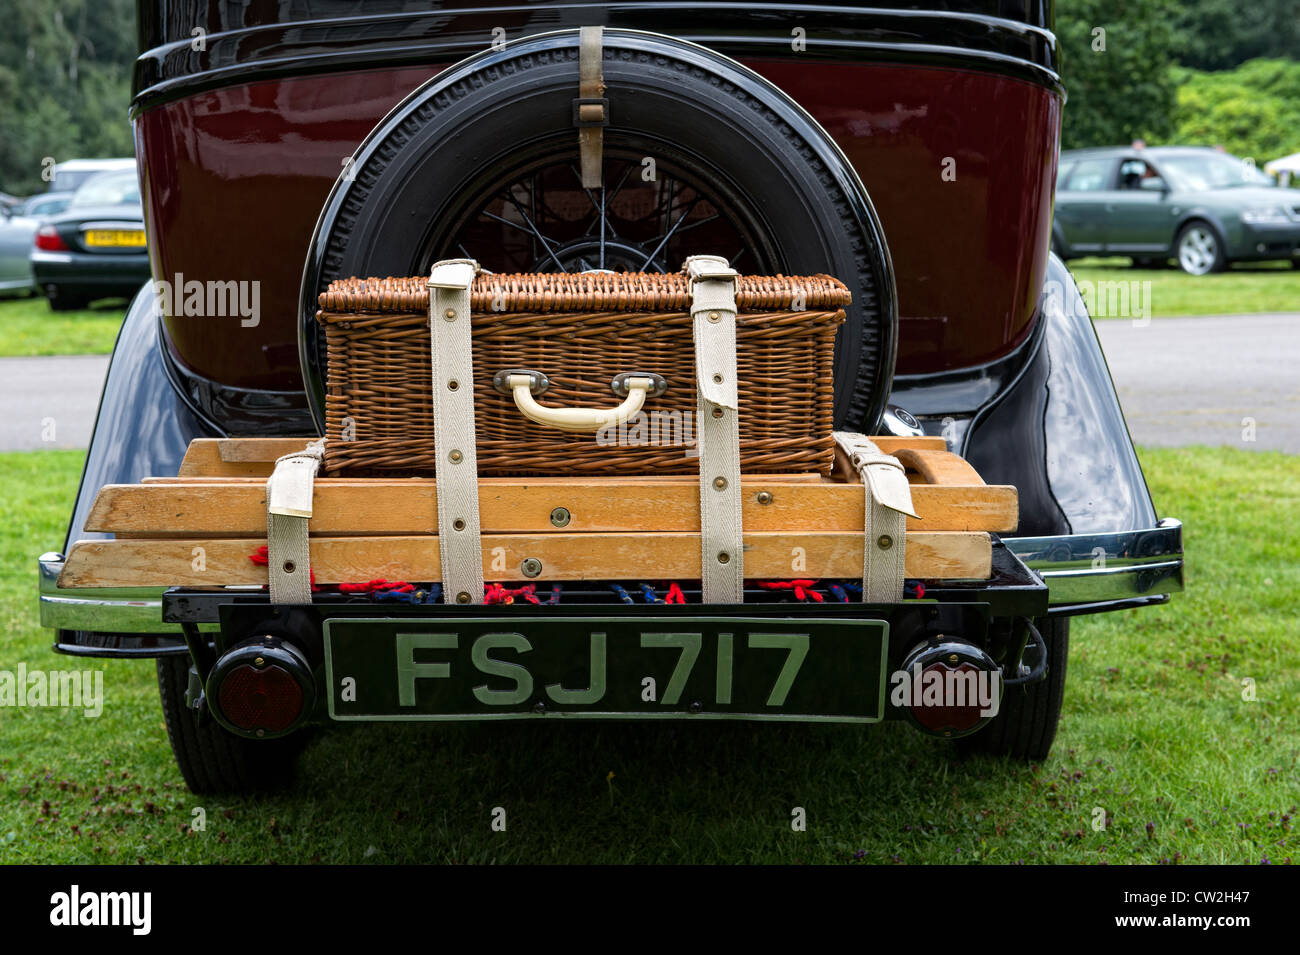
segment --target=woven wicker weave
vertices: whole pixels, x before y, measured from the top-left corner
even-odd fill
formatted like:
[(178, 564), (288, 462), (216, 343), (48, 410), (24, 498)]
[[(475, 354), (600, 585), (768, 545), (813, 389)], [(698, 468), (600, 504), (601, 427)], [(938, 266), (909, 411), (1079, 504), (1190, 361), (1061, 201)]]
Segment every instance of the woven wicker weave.
[[(478, 470), (485, 475), (694, 474), (694, 354), (688, 282), (683, 275), (619, 274), (479, 274), (471, 294)], [(325, 470), (337, 474), (433, 474), (434, 440), (431, 398), (427, 281), (426, 277), (336, 280), (318, 299), (327, 348)], [(851, 296), (843, 284), (830, 276), (741, 276), (737, 283), (737, 360), (739, 373), (742, 470), (747, 473), (830, 472), (834, 457), (832, 437), (834, 339)], [(619, 402), (608, 385), (621, 372), (656, 373), (668, 380), (668, 392), (645, 403), (646, 417), (624, 429), (622, 443), (610, 444), (614, 434), (573, 434), (531, 422), (491, 385), (495, 372), (523, 367), (547, 374), (551, 386), (538, 400), (546, 405), (608, 408)]]

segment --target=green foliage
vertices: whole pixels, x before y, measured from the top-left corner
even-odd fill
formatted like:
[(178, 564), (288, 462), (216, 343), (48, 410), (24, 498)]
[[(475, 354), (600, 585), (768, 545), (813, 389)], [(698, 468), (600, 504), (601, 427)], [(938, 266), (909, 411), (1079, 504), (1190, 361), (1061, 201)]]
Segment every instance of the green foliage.
[(1204, 70), (1229, 69), (1249, 59), (1263, 57), (1294, 57), (1300, 53), (1300, 5), (1294, 0), (1252, 0), (1248, 4), (1238, 0), (1182, 0), (1174, 15), (1174, 28), (1178, 36), (1177, 59), (1184, 66)]
[(1176, 49), (1177, 37), (1172, 24), (1177, 7), (1173, 0), (1061, 0), (1057, 8), (1056, 23), (1062, 73), (1069, 98), (1063, 114), (1062, 148), (1126, 144), (1135, 138), (1153, 140), (1166, 136), (1172, 131), (1171, 119), (1175, 98), (1175, 86), (1169, 70)]
[(134, 11), (131, 0), (5, 0), (4, 30), (0, 30), (0, 147), (0, 190), (18, 195), (45, 190), (47, 184), (42, 178), (43, 160), (129, 156), (134, 152), (127, 114), (131, 66), (135, 54)]
[(1221, 145), (1232, 154), (1255, 158), (1260, 167), (1268, 160), (1300, 151), (1300, 62), (1280, 59), (1255, 59), (1232, 70), (1210, 73), (1189, 69), (1175, 69), (1172, 75), (1179, 88), (1169, 142), (1186, 144)]

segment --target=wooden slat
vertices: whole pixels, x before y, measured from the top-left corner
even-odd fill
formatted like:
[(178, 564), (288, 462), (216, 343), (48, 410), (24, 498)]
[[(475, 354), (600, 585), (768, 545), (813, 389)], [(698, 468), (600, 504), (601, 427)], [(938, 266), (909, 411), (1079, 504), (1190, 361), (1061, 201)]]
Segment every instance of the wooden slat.
[[(539, 558), (544, 568), (538, 582), (602, 579), (695, 579), (699, 573), (699, 534), (592, 533), (588, 534), (484, 535), (483, 556), (486, 577), (498, 580), (522, 580), (518, 567), (525, 557)], [(81, 540), (72, 547), (58, 584), (65, 588), (172, 586), (209, 587), (266, 584), (267, 571), (247, 558), (264, 540), (200, 539), (180, 540)], [(310, 543), (312, 567), (318, 583), (326, 584), (382, 578), (433, 582), (441, 577), (436, 537), (315, 538)], [(745, 572), (750, 578), (857, 578), (862, 574), (862, 533), (745, 533)], [(991, 572), (991, 545), (988, 535), (980, 532), (923, 532), (907, 535), (906, 572), (910, 577), (946, 579), (988, 577)], [(200, 554), (203, 570), (195, 569)]]
[[(312, 437), (294, 438), (228, 438), (196, 439), (192, 441), (178, 471), (181, 477), (204, 476), (269, 476), (272, 464), (278, 457), (301, 450), (310, 442), (319, 439)], [(882, 450), (889, 454), (904, 448), (923, 450), (944, 450), (947, 442), (941, 437), (903, 437), (881, 436), (872, 439)]]
[(982, 486), (985, 482), (975, 469), (962, 457), (946, 450), (932, 450), (900, 449), (895, 455), (905, 467), (917, 471), (928, 483), (936, 485), (951, 485)]
[[(481, 479), (480, 512), (483, 532), (699, 531), (699, 487), (696, 478), (650, 485), (586, 478), (542, 483), (529, 479)], [(266, 524), (264, 481), (205, 478), (202, 483), (158, 483), (105, 486), (98, 495), (86, 522), (86, 530), (136, 535), (175, 536), (264, 536)], [(317, 536), (437, 533), (435, 483), (428, 479), (390, 480), (324, 478), (317, 480), (310, 532)], [(864, 524), (864, 493), (861, 485), (772, 481), (756, 477), (743, 479), (743, 527), (755, 531), (860, 531)], [(1001, 532), (1015, 530), (1018, 515), (1017, 494), (1013, 487), (913, 485), (911, 497), (922, 520), (908, 519), (908, 530), (977, 530)], [(571, 522), (563, 529), (554, 528), (549, 515), (559, 506), (570, 511)], [(759, 504), (760, 491), (772, 495), (770, 504)]]

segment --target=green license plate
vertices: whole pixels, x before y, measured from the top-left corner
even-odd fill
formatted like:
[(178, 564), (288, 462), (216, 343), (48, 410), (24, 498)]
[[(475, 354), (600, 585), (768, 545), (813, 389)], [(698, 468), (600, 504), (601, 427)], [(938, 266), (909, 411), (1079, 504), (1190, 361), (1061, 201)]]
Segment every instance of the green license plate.
[(324, 631), (330, 717), (336, 720), (473, 720), (539, 717), (744, 719), (855, 722), (878, 722), (884, 709), (888, 622), (875, 620), (652, 616), (509, 618), (337, 618), (325, 620)]

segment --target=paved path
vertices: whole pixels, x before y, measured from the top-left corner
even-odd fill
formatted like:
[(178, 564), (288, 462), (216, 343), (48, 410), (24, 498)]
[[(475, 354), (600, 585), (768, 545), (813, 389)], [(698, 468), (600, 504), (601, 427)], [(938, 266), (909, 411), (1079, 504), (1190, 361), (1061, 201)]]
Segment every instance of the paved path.
[(0, 451), (27, 450), (46, 448), (84, 448), (88, 446), (108, 363), (108, 356), (0, 358)]
[(1122, 318), (1095, 322), (1133, 437), (1140, 444), (1175, 446), (1193, 444), (1222, 445), (1253, 450), (1276, 449), (1300, 454), (1300, 313), (1153, 319), (1143, 326)]
[[(1096, 323), (1135, 440), (1143, 444), (1170, 445), (1203, 444), (1300, 452), (1300, 314), (1285, 314), (1154, 319), (1142, 326), (1119, 318)], [(87, 446), (108, 361), (107, 356), (0, 359), (0, 451)], [(1243, 440), (1243, 428), (1248, 429), (1253, 418), (1254, 440)]]

